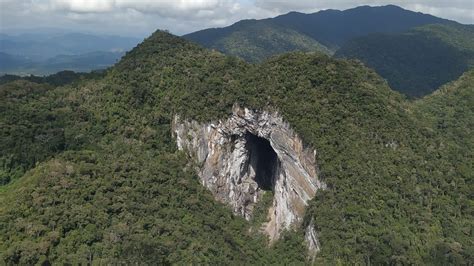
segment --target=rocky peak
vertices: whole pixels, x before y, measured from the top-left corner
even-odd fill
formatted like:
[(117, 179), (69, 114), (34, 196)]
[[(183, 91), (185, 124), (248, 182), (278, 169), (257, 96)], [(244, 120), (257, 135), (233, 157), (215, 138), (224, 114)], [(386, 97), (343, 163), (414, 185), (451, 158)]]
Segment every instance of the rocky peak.
[[(248, 219), (252, 217), (254, 207), (266, 191), (272, 191), (274, 196), (268, 215), (268, 223), (264, 224), (264, 229), (272, 241), (278, 239), (282, 230), (289, 229), (293, 225), (302, 223), (306, 203), (315, 196), (316, 191), (325, 185), (318, 180), (318, 173), (316, 165), (316, 150), (305, 148), (300, 138), (282, 118), (277, 112), (255, 111), (235, 105), (231, 116), (227, 119), (212, 123), (199, 123), (195, 121), (183, 121), (177, 115), (173, 122), (173, 130), (177, 140), (178, 149), (187, 151), (196, 162), (198, 166), (197, 170), (203, 184), (215, 195), (216, 199), (230, 205), (235, 213)], [(320, 247), (318, 243), (308, 243), (308, 246)], [(316, 235), (311, 227), (310, 232), (312, 236)], [(315, 237), (311, 237), (312, 241), (317, 241)]]

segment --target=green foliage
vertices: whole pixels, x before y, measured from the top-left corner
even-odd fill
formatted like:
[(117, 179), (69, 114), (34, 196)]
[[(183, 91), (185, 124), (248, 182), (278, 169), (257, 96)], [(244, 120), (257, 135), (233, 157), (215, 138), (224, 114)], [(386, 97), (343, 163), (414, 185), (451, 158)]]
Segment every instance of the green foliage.
[(9, 75), (3, 76), (0, 85), (0, 185), (4, 185), (24, 174), (26, 170), (31, 169), (37, 163), (45, 160), (66, 149), (75, 149), (86, 143), (91, 142), (82, 133), (85, 121), (90, 118), (82, 106), (79, 106), (78, 99), (83, 95), (77, 95), (77, 90), (70, 87), (54, 87), (63, 85), (82, 86), (89, 81), (93, 82), (101, 77), (103, 73), (76, 73), (68, 71), (64, 71), (56, 74), (44, 77), (31, 76), (27, 77), (21, 77)]
[(441, 88), (433, 94), (414, 104), (412, 108), (413, 112), (423, 124), (434, 132), (434, 143), (437, 147), (432, 156), (438, 157), (438, 167), (447, 169), (442, 185), (446, 187), (447, 192), (433, 203), (439, 206), (448, 205), (449, 196), (456, 202), (451, 202), (453, 209), (449, 209), (450, 214), (443, 217), (443, 213), (439, 213), (446, 238), (439, 239), (431, 252), (432, 258), (431, 263), (439, 265), (456, 264), (464, 264), (468, 261), (473, 261), (472, 229), (474, 225), (472, 217), (473, 198), (469, 196), (474, 189), (474, 84), (474, 71), (470, 70), (459, 79)]
[(251, 219), (251, 223), (258, 227), (258, 226), (262, 226), (263, 223), (268, 222), (268, 217), (269, 209), (271, 206), (273, 202), (273, 198), (274, 194), (272, 191), (263, 191), (263, 194), (261, 198), (257, 203), (253, 212), (252, 218)]
[(258, 62), (275, 55), (293, 51), (302, 51), (307, 52), (316, 51), (328, 54), (332, 53), (327, 48), (319, 43), (315, 40), (305, 35), (284, 27), (264, 21), (256, 23), (244, 23), (228, 35), (215, 41), (209, 48), (216, 49), (228, 55), (240, 57), (249, 62)]
[(41, 83), (39, 84), (45, 83), (49, 84), (53, 86), (62, 86), (74, 83), (76, 84), (84, 80), (93, 79), (98, 79), (104, 77), (106, 72), (104, 71), (93, 71), (89, 73), (79, 73), (71, 71), (60, 71), (58, 73), (46, 76), (33, 76), (35, 75), (26, 76), (6, 75), (0, 76), (0, 85), (10, 82), (18, 80), (25, 80), (36, 83)]
[(455, 80), (474, 65), (474, 27), (460, 24), (435, 24), (417, 28), (401, 34), (374, 34), (352, 40), (347, 43), (336, 52), (336, 57), (352, 58), (359, 59), (368, 66), (375, 69), (381, 76), (387, 79), (391, 87), (411, 97), (419, 97), (429, 94), (445, 83)]
[(58, 152), (64, 150), (65, 143), (62, 117), (67, 110), (52, 110), (52, 106), (59, 107), (56, 98), (46, 96), (54, 89), (47, 85), (41, 85), (24, 81), (17, 81), (0, 86), (0, 111), (2, 115), (0, 119), (0, 185), (5, 184), (22, 175), (24, 171), (34, 166), (37, 161), (41, 161)]
[[(472, 261), (472, 176), (472, 110), (473, 74), (469, 73), (452, 86), (431, 97), (412, 103), (390, 89), (384, 80), (358, 62), (332, 59), (322, 54), (291, 53), (254, 65), (204, 49), (164, 32), (157, 32), (125, 56), (102, 80), (92, 80), (78, 85), (42, 89), (39, 97), (12, 96), (17, 89), (40, 86), (27, 83), (4, 84), (2, 90), (13, 86), (2, 100), (9, 104), (8, 110), (26, 109), (32, 105), (41, 113), (46, 112), (41, 106), (49, 106), (59, 123), (46, 123), (47, 128), (63, 129), (62, 149), (35, 148), (34, 153), (42, 155), (24, 176), (0, 189), (0, 255), (6, 264), (54, 263), (59, 264), (176, 264), (307, 264), (302, 228), (284, 233), (281, 240), (268, 248), (265, 236), (255, 233), (251, 223), (233, 215), (227, 207), (215, 201), (210, 193), (201, 186), (186, 157), (176, 149), (170, 125), (175, 114), (202, 122), (227, 117), (234, 102), (250, 108), (277, 110), (304, 140), (305, 144), (316, 148), (320, 177), (328, 186), (308, 206), (304, 224), (314, 221), (322, 249), (315, 262), (319, 264), (467, 264)], [(43, 119), (12, 119), (13, 112), (2, 110), (2, 118), (16, 128), (25, 120), (32, 125), (42, 124)], [(39, 145), (34, 142), (26, 147), (5, 149), (4, 156), (14, 156)], [(19, 134), (14, 142), (26, 143), (30, 137)]]
[[(267, 257), (261, 253), (270, 253), (263, 238), (252, 238), (246, 233), (244, 219), (234, 216), (222, 205), (216, 203), (211, 195), (201, 186), (193, 173), (181, 171), (186, 166), (181, 154), (172, 154), (161, 155), (159, 151), (153, 151), (137, 143), (107, 143), (104, 150), (67, 152), (55, 159), (40, 165), (26, 177), (31, 185), (19, 188), (16, 201), (4, 200), (16, 208), (3, 209), (1, 242), (5, 263), (35, 264), (45, 257), (48, 261), (63, 264), (87, 263), (93, 261), (99, 263), (130, 263), (139, 262), (147, 264), (164, 263), (219, 263), (230, 264), (237, 261), (247, 263)], [(12, 218), (16, 222), (6, 222)]]

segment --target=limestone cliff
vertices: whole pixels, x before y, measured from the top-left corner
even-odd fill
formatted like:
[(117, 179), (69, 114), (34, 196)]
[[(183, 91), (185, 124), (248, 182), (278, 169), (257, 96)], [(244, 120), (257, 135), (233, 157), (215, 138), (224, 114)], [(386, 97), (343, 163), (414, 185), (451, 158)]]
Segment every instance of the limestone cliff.
[[(173, 122), (173, 128), (179, 150), (186, 150), (199, 166), (197, 170), (202, 182), (215, 196), (220, 201), (230, 205), (235, 213), (241, 215), (247, 219), (251, 218), (254, 207), (261, 197), (265, 190), (271, 190), (274, 195), (273, 202), (268, 214), (269, 221), (264, 227), (271, 240), (277, 239), (283, 229), (289, 229), (291, 225), (300, 224), (303, 218), (305, 207), (308, 201), (313, 198), (317, 190), (325, 185), (319, 181), (315, 158), (316, 150), (305, 148), (300, 138), (282, 118), (278, 113), (251, 110), (235, 105), (231, 116), (227, 119), (214, 123), (202, 124), (195, 121), (183, 121), (177, 115)], [(307, 238), (313, 241), (309, 246), (319, 249), (314, 229), (307, 229)]]

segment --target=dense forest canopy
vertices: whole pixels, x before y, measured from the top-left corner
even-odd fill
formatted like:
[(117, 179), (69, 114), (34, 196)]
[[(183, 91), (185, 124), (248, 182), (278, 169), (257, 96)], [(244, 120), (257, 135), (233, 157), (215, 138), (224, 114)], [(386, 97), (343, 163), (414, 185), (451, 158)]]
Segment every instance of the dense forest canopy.
[(433, 24), (416, 28), (402, 34), (374, 34), (354, 39), (348, 42), (337, 51), (335, 56), (339, 57), (359, 59), (368, 66), (374, 69), (382, 76), (387, 79), (391, 87), (409, 96), (420, 97), (429, 94), (445, 83), (455, 80), (468, 70), (474, 68), (474, 26), (458, 24)]
[(199, 121), (210, 121), (226, 117), (235, 103), (254, 109), (278, 110), (308, 145), (318, 150), (317, 163), (328, 189), (319, 191), (308, 207), (304, 224), (314, 221), (322, 248), (315, 262), (322, 264), (468, 264), (473, 261), (472, 229), (473, 153), (474, 147), (473, 130), (474, 72), (469, 72), (429, 97), (413, 102), (392, 90), (380, 76), (357, 61), (333, 59), (324, 54), (295, 52), (274, 57), (260, 64), (247, 64), (242, 60), (205, 49), (165, 32), (158, 31), (129, 53), (102, 78), (88, 79), (61, 86), (18, 80), (0, 85), (1, 101), (1, 177), (4, 184), (0, 189), (0, 255), (5, 264), (68, 263), (116, 264), (121, 263), (165, 264), (176, 263), (218, 264), (307, 264), (302, 227), (286, 233), (277, 243), (269, 248), (265, 237), (257, 232), (261, 217), (250, 222), (233, 215), (228, 207), (215, 201), (210, 193), (201, 186), (184, 153), (177, 151), (170, 124), (174, 114)]
[(242, 21), (231, 26), (232, 30), (227, 34), (207, 45), (208, 48), (215, 49), (228, 55), (237, 56), (249, 62), (260, 62), (274, 55), (282, 54), (286, 52), (297, 51), (309, 52), (314, 51), (330, 54), (332, 53), (329, 49), (322, 45), (314, 39), (307, 36), (292, 29), (278, 25), (269, 21), (258, 21), (251, 20), (247, 21)]

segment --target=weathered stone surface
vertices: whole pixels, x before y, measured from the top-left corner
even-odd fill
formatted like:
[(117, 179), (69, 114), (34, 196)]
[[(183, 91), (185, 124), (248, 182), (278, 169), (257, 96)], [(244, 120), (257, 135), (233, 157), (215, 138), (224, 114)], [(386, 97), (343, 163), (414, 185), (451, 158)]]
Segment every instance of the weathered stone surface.
[[(183, 121), (176, 115), (173, 124), (173, 130), (177, 140), (178, 149), (187, 151), (199, 165), (197, 170), (202, 182), (215, 196), (219, 200), (230, 205), (235, 213), (241, 215), (247, 219), (251, 218), (254, 207), (263, 194), (262, 190), (271, 189), (274, 195), (273, 202), (268, 214), (269, 221), (264, 227), (271, 240), (277, 239), (283, 229), (289, 229), (291, 225), (301, 223), (307, 203), (324, 184), (319, 181), (315, 158), (316, 154), (315, 150), (304, 147), (300, 138), (278, 114), (262, 111), (255, 111), (234, 106), (232, 115), (227, 120), (221, 120), (216, 123), (201, 124), (194, 121)], [(314, 228), (309, 231), (308, 239), (315, 239)], [(319, 245), (311, 245), (319, 250)]]
[(313, 260), (315, 259), (316, 255), (320, 250), (320, 245), (316, 231), (314, 227), (314, 223), (313, 220), (312, 220), (305, 230), (305, 240), (309, 253), (309, 257)]

